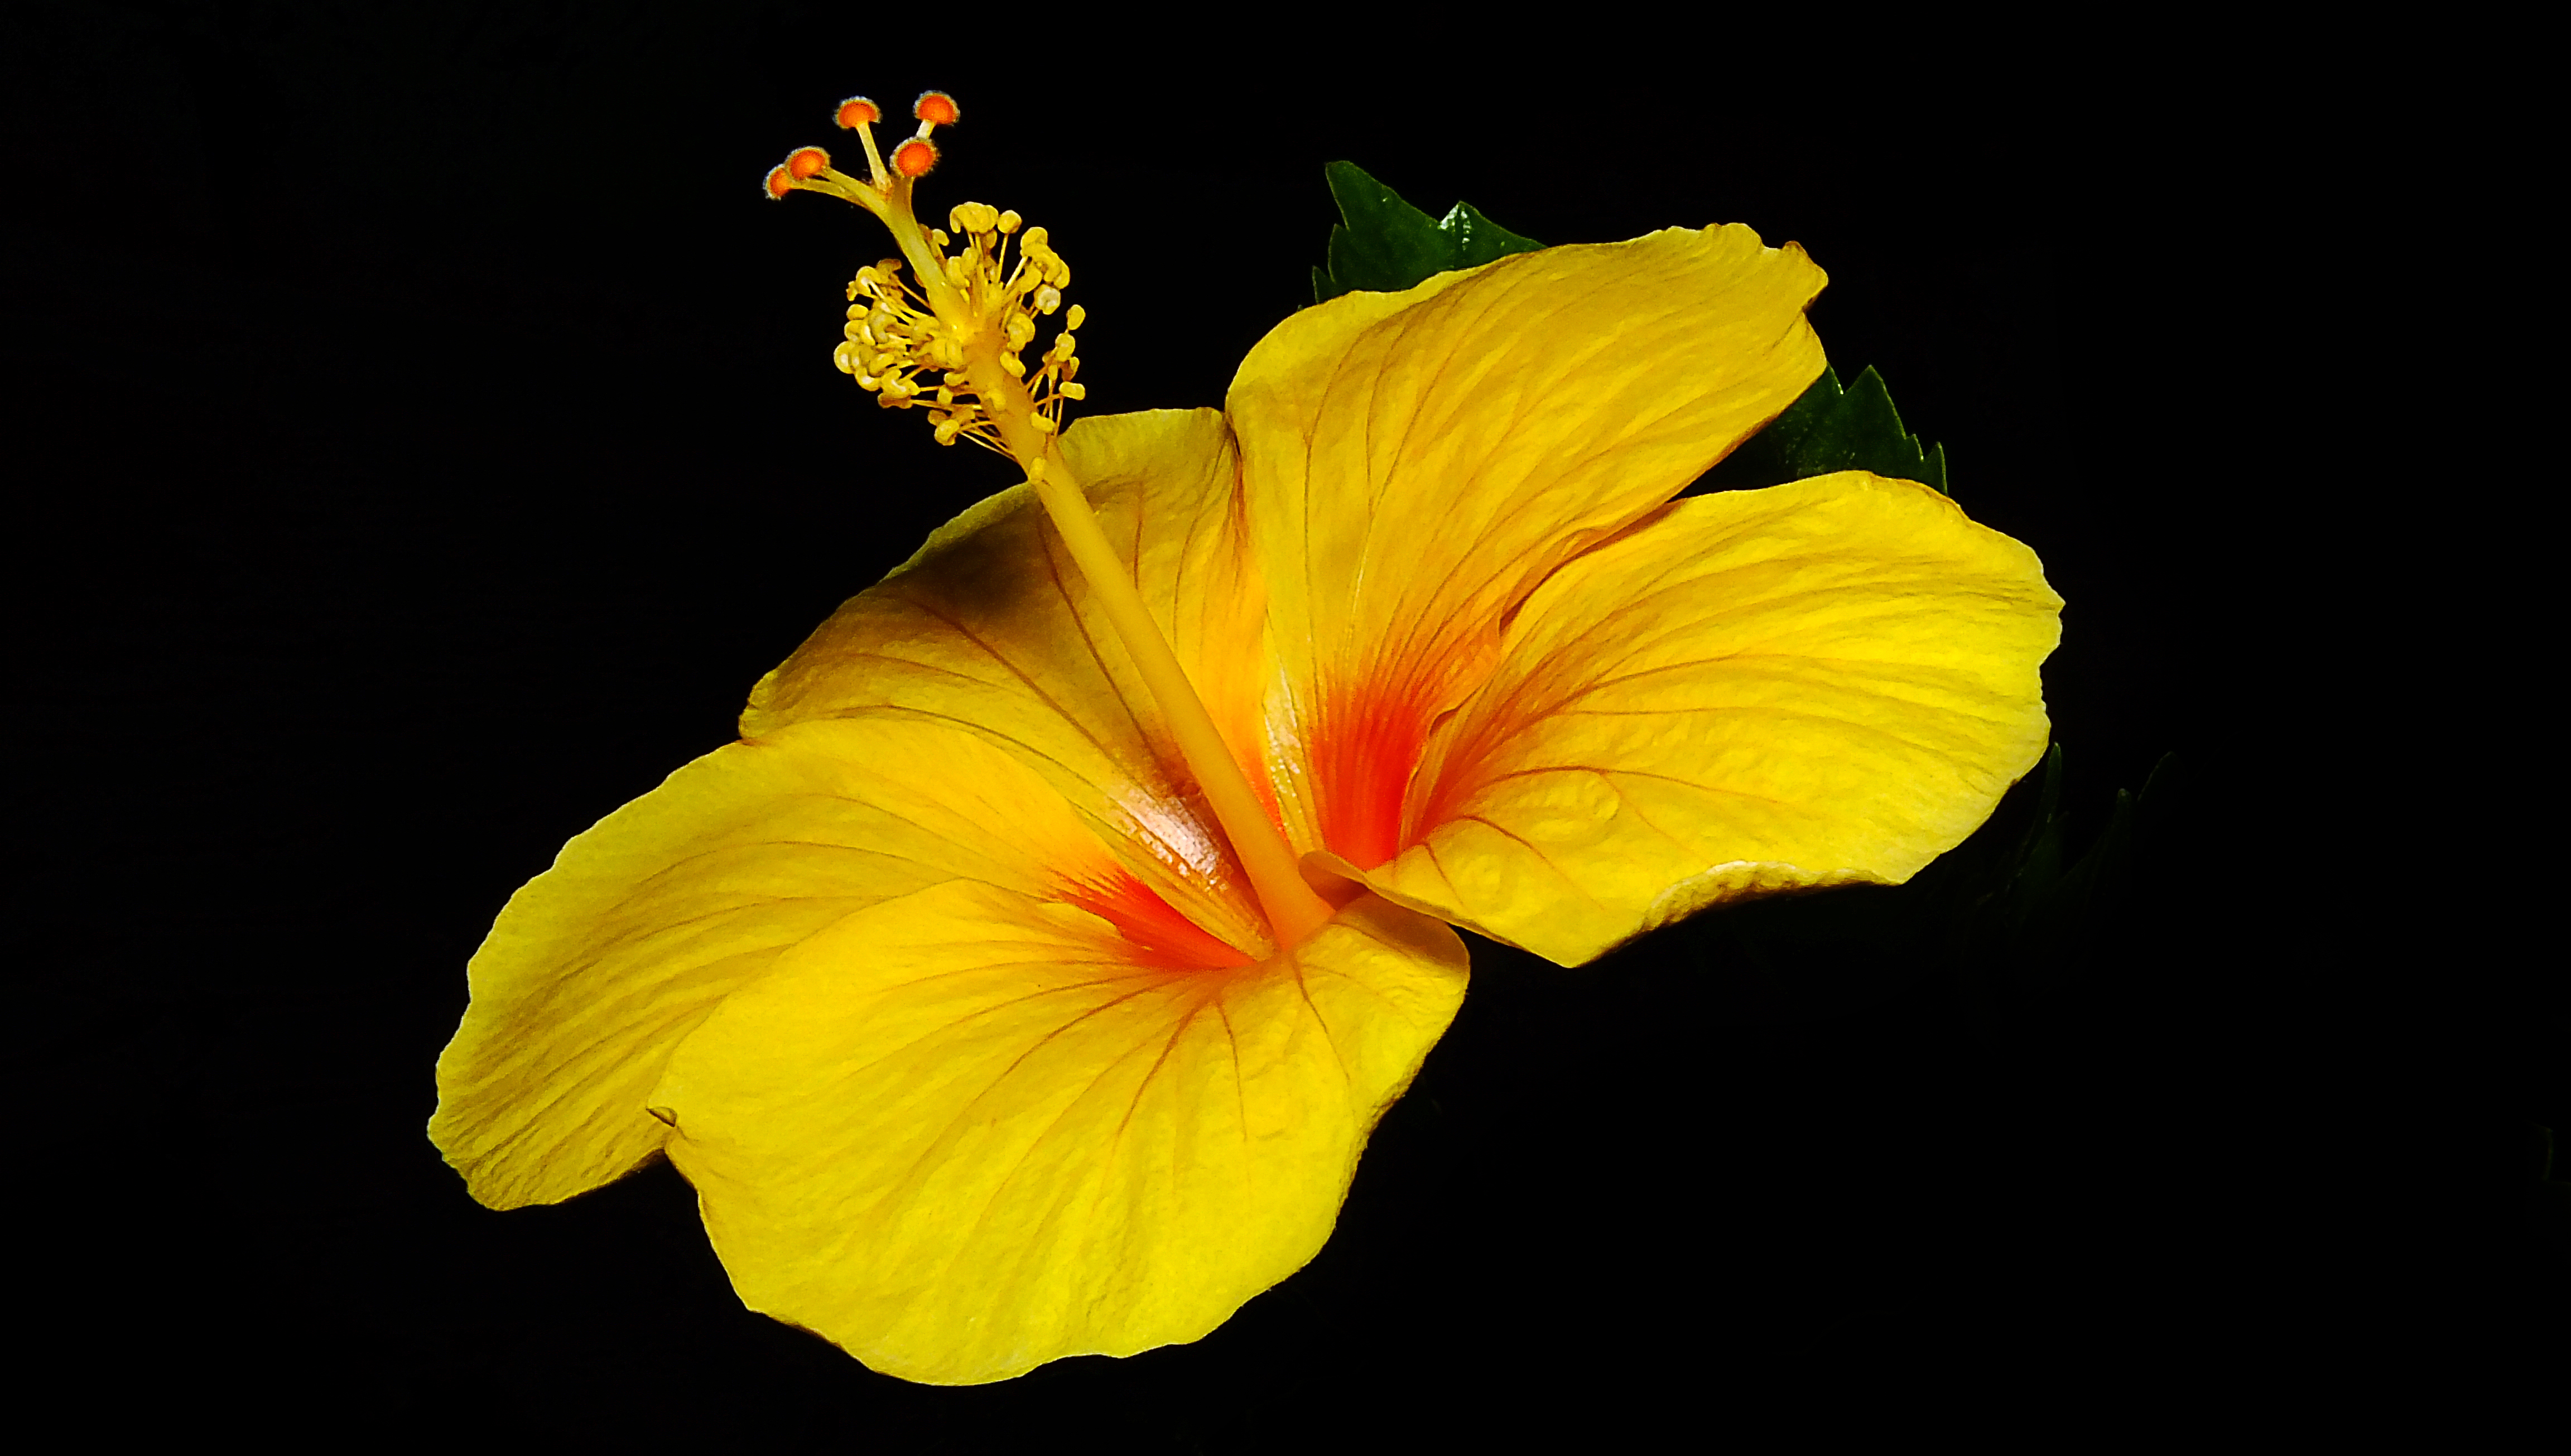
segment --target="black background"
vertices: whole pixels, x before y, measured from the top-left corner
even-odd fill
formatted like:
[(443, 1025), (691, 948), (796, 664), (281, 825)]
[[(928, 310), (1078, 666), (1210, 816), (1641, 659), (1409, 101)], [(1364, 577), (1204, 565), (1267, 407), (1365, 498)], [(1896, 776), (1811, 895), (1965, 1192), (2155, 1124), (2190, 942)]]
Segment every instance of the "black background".
[[(2425, 1336), (2519, 1346), (2507, 1321), (2538, 1298), (2507, 1201), (2522, 1122), (2571, 1120), (2557, 1066), (2527, 1051), (2418, 1050), (2323, 929), (2339, 901), (2276, 894), (2274, 808), (2229, 777), (2268, 698), (2330, 656), (2287, 650), (2308, 619), (2253, 562), (2275, 446), (2238, 430), (2283, 324), (2261, 293), (2302, 244), (2285, 142), (2080, 47), (1940, 71), (1921, 52), (1832, 68), (1830, 22), (1712, 56), (1660, 56), (1627, 16), (1612, 70), (1585, 44), (1282, 20), (1258, 51), (1139, 29), (1071, 42), (952, 11), (536, 4), (422, 7), (29, 5), (10, 14), (9, 388), (14, 1001), (17, 1319), (49, 1352), (36, 1369), (104, 1426), (163, 1418), (726, 1447), (1253, 1449), (1557, 1421), (1719, 1435), (1755, 1419), (2035, 1413), (2073, 1390), (2130, 1413), (2257, 1393)], [(1832, 279), (1812, 316), (1842, 377), (1873, 363), (1975, 517), (2034, 545), (2070, 606), (2046, 682), (2084, 833), (2171, 748), (2197, 772), (2125, 921), (2071, 987), (1993, 1018), (1914, 967), (1778, 990), (1697, 940), (1664, 939), (1568, 972), (1479, 947), (1466, 1011), (1372, 1145), (1334, 1239), (1315, 1263), (1200, 1343), (964, 1391), (904, 1386), (739, 1306), (666, 1167), (554, 1210), (483, 1212), (425, 1142), (433, 1061), (463, 1008), (462, 965), (503, 900), (577, 830), (727, 739), (749, 684), (951, 513), (1007, 481), (1000, 463), (877, 410), (829, 365), (848, 272), (883, 249), (863, 216), (814, 196), (768, 203), (760, 177), (860, 89), (895, 108), (931, 84), (963, 104), (926, 207), (978, 198), (1050, 227), (1088, 309), (1083, 372), (1097, 410), (1213, 404), (1247, 346), (1301, 302), (1334, 215), (1319, 168), (1349, 158), (1433, 213), (1457, 198), (1553, 243), (1733, 220), (1804, 244)]]

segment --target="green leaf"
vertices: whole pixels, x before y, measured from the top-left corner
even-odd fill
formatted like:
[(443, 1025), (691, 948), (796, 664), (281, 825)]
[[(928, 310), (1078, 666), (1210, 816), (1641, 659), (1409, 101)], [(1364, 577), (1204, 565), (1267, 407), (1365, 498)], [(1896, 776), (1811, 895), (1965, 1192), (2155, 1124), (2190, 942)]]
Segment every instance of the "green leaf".
[(2153, 822), (2164, 815), (2180, 772), (2175, 755), (2165, 753), (2138, 793), (2119, 789), (2108, 824), (2076, 863), (2066, 863), (2067, 815), (2061, 812), (2062, 748), (2057, 742), (2044, 760), (2042, 793), (2036, 816), (2014, 851), (2001, 862), (1979, 902), (1969, 907), (1957, 927), (1969, 960), (1982, 968), (2011, 967), (2020, 991), (2040, 994), (2076, 971), (2085, 954), (2122, 919), (2135, 870), (2139, 844), (2153, 835)]
[(1509, 254), (1539, 250), (1543, 244), (1498, 227), (1469, 205), (1458, 201), (1442, 220), (1433, 220), (1351, 163), (1334, 161), (1325, 168), (1325, 178), (1344, 222), (1332, 228), (1326, 249), (1327, 266), (1312, 269), (1316, 303), (1353, 290), (1398, 291), (1412, 286), (1439, 272), (1476, 266)]
[(1761, 488), (1842, 470), (1861, 469), (1887, 477), (1914, 480), (1948, 494), (1943, 445), (1925, 447), (1905, 431), (1880, 375), (1869, 365), (1844, 391), (1830, 368), (1777, 418), (1718, 465), (1689, 492)]

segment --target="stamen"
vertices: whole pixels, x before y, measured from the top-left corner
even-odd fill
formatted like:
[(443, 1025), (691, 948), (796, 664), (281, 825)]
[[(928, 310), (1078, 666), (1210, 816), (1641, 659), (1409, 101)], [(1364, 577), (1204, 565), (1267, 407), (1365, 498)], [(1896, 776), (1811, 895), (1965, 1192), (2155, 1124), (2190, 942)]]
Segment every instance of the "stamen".
[(947, 215), (948, 230), (922, 229), (913, 209), (913, 188), (940, 160), (930, 134), (961, 119), (952, 97), (932, 90), (914, 103), (919, 130), (894, 148), (885, 169), (868, 130), (881, 110), (862, 96), (843, 99), (834, 117), (866, 146), (871, 181), (838, 174), (821, 148), (799, 148), (766, 179), (771, 198), (796, 190), (825, 192), (865, 208), (889, 229), (901, 254), (861, 267), (848, 285), (843, 335), (832, 362), (886, 408), (923, 407), (939, 444), (966, 439), (1019, 462), (1137, 666), (1284, 948), (1298, 944), (1328, 920), (1334, 911), (1302, 878), (1291, 850), (1208, 716), (1056, 448), (1065, 405), (1086, 397), (1075, 352), (1087, 312), (1074, 303), (1031, 370), (1023, 355), (1041, 331), (1038, 320), (1061, 311), (1072, 272), (1041, 227), (1025, 227), (1021, 216), (972, 201), (955, 205)]
[(868, 163), (869, 175), (878, 191), (888, 186), (889, 181), (870, 128), (882, 118), (881, 108), (869, 99), (859, 96), (844, 99), (835, 110), (834, 119), (840, 128), (854, 130), (857, 134)]
[(1025, 464), (1029, 480), (1159, 706), (1187, 763), (1252, 883), (1282, 950), (1299, 944), (1329, 921), (1336, 911), (1302, 879), (1298, 865), (1227, 747), (1134, 585), (1129, 567), (1119, 558), (1083, 494), (1051, 453), (1052, 440), (1039, 436), (1043, 452)]

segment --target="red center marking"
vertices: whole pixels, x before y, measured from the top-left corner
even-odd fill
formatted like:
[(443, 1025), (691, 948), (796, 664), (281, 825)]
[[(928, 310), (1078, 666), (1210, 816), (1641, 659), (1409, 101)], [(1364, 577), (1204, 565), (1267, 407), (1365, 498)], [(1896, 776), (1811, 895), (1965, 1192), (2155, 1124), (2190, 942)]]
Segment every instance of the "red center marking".
[(1400, 851), (1403, 804), (1430, 723), (1423, 688), (1375, 677), (1351, 689), (1333, 691), (1324, 698), (1314, 733), (1312, 762), (1321, 830), (1325, 845), (1361, 868), (1372, 869), (1392, 859)]
[(1110, 921), (1138, 948), (1137, 963), (1168, 970), (1192, 971), (1253, 965), (1253, 959), (1194, 923), (1150, 887), (1119, 865), (1104, 883), (1093, 881), (1066, 882), (1061, 889), (1067, 900)]

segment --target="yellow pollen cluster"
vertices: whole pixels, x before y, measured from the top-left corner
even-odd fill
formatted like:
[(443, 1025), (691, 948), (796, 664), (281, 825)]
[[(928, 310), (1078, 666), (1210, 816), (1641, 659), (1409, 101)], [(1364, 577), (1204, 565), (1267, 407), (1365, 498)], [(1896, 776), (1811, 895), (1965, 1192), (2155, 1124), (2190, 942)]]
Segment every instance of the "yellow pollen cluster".
[(926, 233), (941, 273), (935, 284), (916, 288), (901, 276), (902, 261), (888, 257), (859, 270), (847, 289), (847, 322), (833, 362), (888, 407), (927, 407), (940, 444), (966, 438), (1006, 454), (989, 405), (968, 382), (966, 352), (987, 336), (995, 345), (1001, 369), (1026, 387), (1034, 427), (1048, 434), (1058, 430), (1063, 402), (1081, 399), (1075, 331), (1085, 321), (1085, 310), (1074, 304), (1031, 377), (1021, 354), (1038, 333), (1037, 317), (1058, 311), (1071, 273), (1041, 228), (1023, 229), (1019, 215), (969, 201), (950, 211), (948, 224), (964, 241), (949, 254), (951, 237), (941, 229)]

